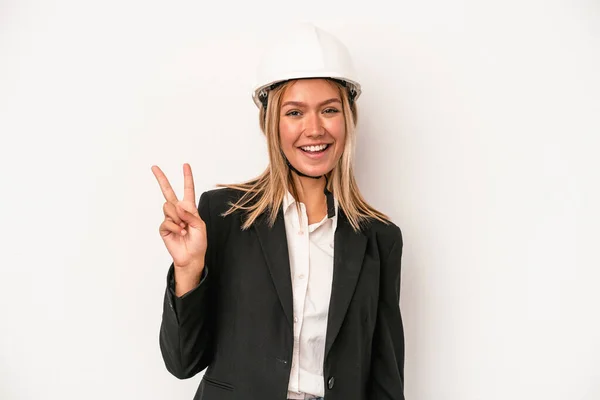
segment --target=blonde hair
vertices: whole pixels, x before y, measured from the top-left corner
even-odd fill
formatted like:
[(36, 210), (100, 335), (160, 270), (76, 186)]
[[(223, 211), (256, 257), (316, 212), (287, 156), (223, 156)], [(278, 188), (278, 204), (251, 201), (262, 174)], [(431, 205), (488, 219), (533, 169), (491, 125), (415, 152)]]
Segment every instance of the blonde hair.
[[(238, 210), (245, 212), (246, 216), (241, 229), (249, 229), (261, 214), (268, 212), (270, 226), (274, 224), (286, 193), (288, 189), (296, 200), (298, 191), (281, 149), (279, 126), (281, 101), (285, 90), (296, 80), (291, 80), (268, 92), (267, 108), (261, 107), (260, 114), (260, 128), (266, 137), (270, 162), (267, 169), (259, 176), (251, 180), (237, 184), (220, 184), (216, 186), (240, 190), (244, 193), (236, 203), (230, 203), (230, 207), (223, 215), (229, 215)], [(333, 193), (354, 230), (359, 232), (362, 226), (370, 219), (374, 219), (388, 224), (389, 218), (369, 205), (361, 195), (353, 173), (353, 166), (356, 137), (355, 127), (357, 122), (357, 111), (355, 102), (350, 102), (347, 91), (340, 83), (329, 80), (332, 84), (336, 85), (341, 95), (346, 132), (345, 146), (341, 156), (332, 171), (326, 174), (328, 190)]]

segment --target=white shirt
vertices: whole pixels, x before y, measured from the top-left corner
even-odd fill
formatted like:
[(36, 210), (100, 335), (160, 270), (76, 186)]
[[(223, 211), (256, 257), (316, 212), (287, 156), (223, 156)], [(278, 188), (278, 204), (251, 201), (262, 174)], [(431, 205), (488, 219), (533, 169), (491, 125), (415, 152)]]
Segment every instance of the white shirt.
[(300, 202), (301, 214), (297, 212), (296, 203), (289, 191), (283, 202), (283, 209), (291, 271), (293, 294), (294, 347), (288, 391), (288, 399), (304, 399), (305, 395), (324, 396), (323, 366), (328, 314), (333, 276), (334, 235), (337, 224), (337, 202), (335, 202), (335, 213), (330, 219), (327, 215), (320, 222), (309, 225), (305, 205)]

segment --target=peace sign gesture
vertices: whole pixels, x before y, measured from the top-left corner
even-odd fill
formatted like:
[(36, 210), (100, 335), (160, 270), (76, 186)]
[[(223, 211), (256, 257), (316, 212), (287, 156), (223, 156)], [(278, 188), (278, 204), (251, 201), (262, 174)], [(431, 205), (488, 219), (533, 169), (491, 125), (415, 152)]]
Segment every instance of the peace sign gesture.
[(184, 179), (184, 196), (182, 201), (178, 199), (167, 178), (158, 166), (152, 166), (152, 171), (160, 186), (166, 201), (163, 206), (164, 220), (160, 226), (159, 231), (168, 251), (173, 259), (176, 275), (182, 275), (199, 278), (204, 267), (204, 259), (207, 247), (206, 227), (198, 212), (195, 201), (195, 191), (192, 172), (190, 165), (186, 163), (183, 167)]

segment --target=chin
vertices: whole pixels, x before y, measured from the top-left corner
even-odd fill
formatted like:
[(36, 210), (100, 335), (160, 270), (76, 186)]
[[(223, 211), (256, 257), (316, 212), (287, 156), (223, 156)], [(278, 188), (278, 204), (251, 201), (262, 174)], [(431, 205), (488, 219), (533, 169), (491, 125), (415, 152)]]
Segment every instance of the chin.
[(321, 167), (307, 167), (301, 166), (301, 167), (297, 169), (304, 174), (311, 176), (320, 176), (325, 175), (330, 172), (333, 168)]

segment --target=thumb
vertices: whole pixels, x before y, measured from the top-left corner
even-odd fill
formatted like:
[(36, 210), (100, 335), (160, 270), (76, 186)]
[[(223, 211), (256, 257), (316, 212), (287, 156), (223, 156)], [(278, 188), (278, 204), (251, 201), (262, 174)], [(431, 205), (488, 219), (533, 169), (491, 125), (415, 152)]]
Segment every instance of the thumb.
[(176, 204), (176, 210), (179, 217), (182, 220), (190, 226), (198, 229), (203, 227), (204, 223), (200, 217), (197, 210), (193, 204), (181, 201)]

